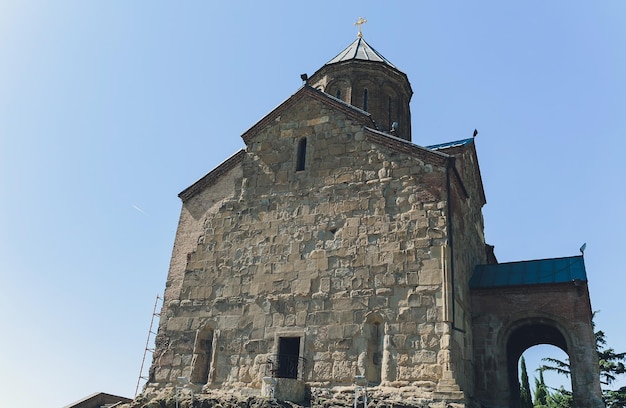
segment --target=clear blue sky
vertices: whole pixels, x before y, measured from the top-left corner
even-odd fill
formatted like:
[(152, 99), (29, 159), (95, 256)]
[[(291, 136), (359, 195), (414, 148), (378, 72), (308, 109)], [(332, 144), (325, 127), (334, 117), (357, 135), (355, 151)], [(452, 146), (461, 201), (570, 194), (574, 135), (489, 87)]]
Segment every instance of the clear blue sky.
[(365, 1), (277, 2), (0, 0), (0, 308), (0, 378), (5, 406), (63, 406), (98, 390), (133, 397), (156, 294), (162, 294), (180, 207), (177, 194), (244, 145), (239, 136), (300, 87), (300, 73), (312, 73), (356, 38), (355, 20), (361, 15), (370, 21), (363, 28), (365, 40), (408, 75), (413, 88), (412, 113), (414, 143), (427, 145), (469, 137), (478, 128), (477, 146), (488, 204), (484, 208), (486, 235), (501, 262), (576, 255), (583, 242), (593, 308), (601, 311), (596, 321), (615, 350), (626, 351), (626, 327), (623, 323), (625, 216), (626, 86), (626, 3), (622, 1)]

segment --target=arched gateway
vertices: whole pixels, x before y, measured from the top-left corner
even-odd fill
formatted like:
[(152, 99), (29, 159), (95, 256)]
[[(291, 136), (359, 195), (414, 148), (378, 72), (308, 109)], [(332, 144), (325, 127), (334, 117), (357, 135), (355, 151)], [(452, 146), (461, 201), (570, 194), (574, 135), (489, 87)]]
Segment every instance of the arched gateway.
[(522, 353), (530, 347), (541, 344), (555, 345), (568, 354), (571, 368), (572, 390), (576, 407), (603, 407), (598, 371), (598, 365), (592, 322), (592, 313), (583, 256), (477, 266), (471, 281), (476, 384), (476, 397), (487, 407), (519, 407), (519, 384), (517, 364)]

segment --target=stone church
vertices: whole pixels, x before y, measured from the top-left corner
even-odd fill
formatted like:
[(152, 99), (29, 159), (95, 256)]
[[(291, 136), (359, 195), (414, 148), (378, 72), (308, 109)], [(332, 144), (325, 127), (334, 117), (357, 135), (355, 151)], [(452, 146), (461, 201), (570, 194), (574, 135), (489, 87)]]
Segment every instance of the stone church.
[(412, 143), (410, 102), (413, 92), (407, 76), (366, 42), (360, 33), (355, 41), (310, 76), (302, 75), (304, 85), (242, 135), (246, 146), (179, 194), (182, 204), (147, 391), (179, 386), (180, 381), (189, 381), (197, 394), (213, 390), (312, 404), (338, 396), (367, 395), (370, 402), (400, 401), (417, 406), (448, 407), (516, 407), (519, 400), (518, 359), (525, 350), (537, 344), (552, 344), (564, 350), (570, 358), (572, 387), (577, 407), (602, 407), (598, 369), (584, 259), (579, 256), (498, 264), (493, 247), (485, 242), (482, 209), (486, 202), (474, 137), (427, 147)]

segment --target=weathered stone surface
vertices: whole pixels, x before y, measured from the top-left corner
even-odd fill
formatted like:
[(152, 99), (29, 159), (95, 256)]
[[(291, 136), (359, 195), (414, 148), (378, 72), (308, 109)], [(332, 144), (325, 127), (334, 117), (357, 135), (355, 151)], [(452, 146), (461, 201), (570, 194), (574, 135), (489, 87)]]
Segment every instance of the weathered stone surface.
[[(207, 321), (215, 322), (216, 335), (211, 357), (214, 364), (238, 365), (242, 359), (251, 361), (249, 369), (228, 370), (216, 368), (208, 382), (225, 386), (244, 380), (258, 383), (265, 370), (265, 361), (250, 357), (261, 354), (279, 353), (281, 335), (274, 329), (295, 328), (307, 381), (349, 385), (356, 374), (356, 356), (361, 354), (370, 360), (376, 357), (378, 366), (367, 371), (370, 381), (379, 382), (383, 371), (386, 381), (399, 381), (406, 374), (410, 380), (431, 380), (436, 370), (423, 370), (424, 362), (434, 363), (442, 340), (432, 330), (422, 339), (424, 329), (415, 325), (442, 319), (442, 311), (430, 294), (442, 290), (442, 265), (436, 245), (418, 225), (443, 226), (446, 216), (439, 208), (446, 208), (438, 201), (420, 201), (421, 191), (435, 189), (445, 178), (445, 167), (402, 153), (351, 137), (327, 138), (328, 133), (340, 135), (355, 131), (342, 113), (331, 111), (322, 103), (309, 102), (306, 109), (289, 109), (250, 140), (246, 154), (235, 168), (231, 198), (223, 196), (218, 206), (197, 217), (203, 228), (195, 230), (197, 246), (189, 254), (180, 290), (167, 301), (172, 305), (163, 326), (171, 338), (170, 349), (177, 354), (193, 352), (196, 331), (203, 330)], [(366, 316), (375, 309), (381, 322), (407, 321), (397, 339), (393, 334), (383, 355), (382, 345), (367, 346), (373, 336)], [(190, 369), (182, 359), (177, 366), (173, 360), (163, 359), (157, 369), (160, 381), (175, 381), (175, 375), (188, 373)], [(293, 172), (297, 135), (307, 135), (308, 166), (304, 172)], [(332, 352), (327, 360), (319, 361), (318, 349)], [(400, 331), (400, 326), (380, 324), (380, 330)], [(393, 368), (400, 359), (410, 365), (410, 370)], [(359, 163), (359, 172), (342, 163)], [(181, 224), (178, 236), (190, 235)], [(412, 334), (417, 340), (407, 344), (406, 338)], [(401, 168), (401, 178), (393, 177)], [(324, 177), (326, 168), (334, 170)], [(414, 348), (421, 348), (417, 358)], [(300, 298), (315, 301), (300, 302)]]
[[(278, 394), (287, 399), (304, 399), (313, 407), (353, 406), (355, 381), (368, 385), (369, 407), (477, 407), (476, 394), (489, 406), (506, 407), (511, 393), (502, 351), (506, 330), (527, 318), (536, 323), (551, 309), (564, 321), (559, 328), (582, 336), (565, 341), (573, 364), (594, 365), (586, 315), (568, 316), (572, 293), (561, 294), (556, 308), (532, 309), (525, 291), (500, 298), (470, 292), (469, 282), (476, 265), (497, 261), (484, 242), (482, 211), (485, 200), (473, 139), (428, 149), (411, 143), (409, 102), (412, 92), (406, 76), (386, 62), (354, 60), (324, 66), (295, 94), (242, 135), (247, 146), (180, 194), (183, 202), (167, 283), (148, 389), (131, 406), (173, 407), (172, 390), (180, 377), (191, 378), (197, 397), (195, 406), (214, 407), (294, 406), (258, 397), (271, 394), (263, 378), (281, 378)], [(585, 400), (575, 387), (575, 399), (584, 406), (599, 407), (594, 381), (584, 369), (574, 376), (574, 386), (589, 391)], [(512, 317), (505, 313), (521, 305), (527, 308)], [(588, 297), (575, 310), (589, 306)]]
[[(302, 407), (321, 408), (341, 407), (350, 408), (354, 406), (354, 387), (348, 387), (343, 389), (335, 389), (331, 392), (326, 388), (314, 388), (310, 390), (310, 401), (302, 405), (296, 402), (283, 401), (254, 395), (245, 396), (213, 390), (209, 390), (201, 393), (197, 391), (193, 393), (193, 408), (298, 408)], [(382, 389), (368, 389), (368, 407), (375, 408), (479, 408), (478, 404), (471, 402), (459, 402), (457, 393), (438, 393), (439, 397), (437, 400), (415, 396), (420, 395), (432, 394), (434, 383), (423, 382), (414, 386)], [(169, 388), (157, 393), (143, 394), (131, 403), (120, 405), (120, 408), (177, 408), (177, 400), (180, 408), (188, 408), (192, 406), (192, 392), (188, 389), (179, 390), (177, 398), (175, 389)]]

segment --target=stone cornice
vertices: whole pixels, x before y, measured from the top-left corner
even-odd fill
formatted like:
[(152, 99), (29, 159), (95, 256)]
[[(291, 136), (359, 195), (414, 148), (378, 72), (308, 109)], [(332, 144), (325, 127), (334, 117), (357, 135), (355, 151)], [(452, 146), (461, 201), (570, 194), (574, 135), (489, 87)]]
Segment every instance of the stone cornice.
[(405, 153), (418, 158), (432, 164), (443, 166), (446, 166), (450, 158), (447, 154), (432, 150), (412, 143), (408, 141), (388, 134), (365, 126), (364, 134), (367, 140), (376, 144), (387, 147), (395, 151)]
[(439, 151), (435, 151), (412, 143), (403, 139), (366, 127), (364, 133), (367, 140), (380, 145), (385, 146), (399, 152), (405, 153), (431, 164), (446, 166), (452, 170), (453, 177), (452, 181), (459, 189), (464, 198), (469, 198), (468, 192), (459, 173), (454, 165), (455, 157)]
[(349, 60), (331, 64), (327, 64), (318, 69), (316, 72), (309, 77), (309, 82), (314, 83), (322, 77), (326, 73), (344, 69), (348, 66), (364, 70), (371, 70), (375, 72), (383, 70), (392, 76), (394, 76), (401, 79), (409, 98), (409, 101), (413, 93), (410, 83), (406, 74), (398, 69), (394, 68), (383, 62), (358, 60)]
[(220, 177), (230, 171), (237, 165), (242, 162), (246, 154), (244, 148), (227, 159), (211, 171), (187, 188), (177, 195), (184, 202), (205, 189), (216, 183)]
[[(446, 148), (442, 148), (438, 151), (446, 152), (448, 154), (452, 156), (462, 153), (470, 149), (470, 151), (473, 156), (473, 161), (474, 167), (479, 185), (479, 189), (480, 197), (482, 201), (483, 205), (486, 204), (486, 198), (479, 165), (475, 144), (475, 142), (472, 142), (466, 145), (457, 146)], [(458, 178), (461, 176), (457, 174)]]

